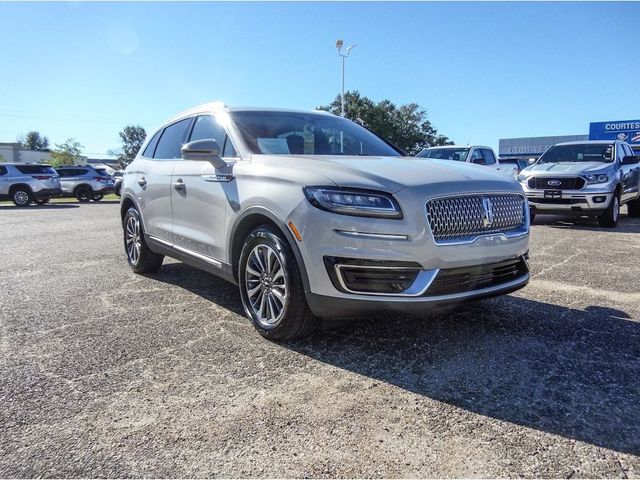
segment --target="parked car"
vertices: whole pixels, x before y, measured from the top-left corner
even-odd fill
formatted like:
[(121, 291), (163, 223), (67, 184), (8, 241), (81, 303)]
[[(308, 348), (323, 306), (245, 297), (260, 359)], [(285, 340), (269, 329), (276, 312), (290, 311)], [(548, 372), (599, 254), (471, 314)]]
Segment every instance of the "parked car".
[(107, 194), (113, 193), (115, 187), (113, 181), (109, 175), (99, 173), (93, 166), (86, 165), (80, 166), (69, 166), (61, 167), (56, 169), (60, 176), (60, 180), (63, 196), (77, 198), (79, 202), (99, 201)]
[(166, 254), (238, 284), (245, 312), (262, 336), (273, 339), (301, 337), (313, 331), (320, 317), (344, 317), (385, 310), (428, 310), (437, 306), (504, 294), (522, 288), (529, 280), (528, 257), (529, 226), (527, 201), (518, 182), (494, 171), (456, 162), (424, 162), (402, 156), (398, 150), (360, 125), (326, 112), (230, 108), (211, 103), (176, 116), (150, 136), (124, 175), (121, 206), (125, 253), (134, 273), (157, 272)]
[(597, 217), (601, 226), (614, 228), (618, 222), (621, 204), (627, 204), (629, 216), (636, 217), (640, 216), (640, 168), (639, 157), (634, 155), (629, 145), (621, 141), (584, 141), (578, 142), (560, 143), (551, 147), (532, 165), (522, 170), (518, 178), (522, 185), (531, 207), (531, 217), (538, 213), (568, 214)]
[(61, 195), (62, 191), (60, 185), (59, 176), (56, 172), (50, 165), (40, 164), (26, 164), (2, 163), (0, 166), (0, 200), (12, 200), (15, 205), (21, 207), (28, 206), (32, 203), (40, 205), (48, 203), (51, 197)]
[(416, 156), (422, 158), (449, 160), (471, 163), (486, 166), (494, 169), (514, 178), (517, 176), (517, 167), (511, 164), (502, 165), (492, 148), (484, 146), (475, 145), (473, 146), (452, 146), (430, 147), (424, 149)]
[(505, 166), (509, 165), (513, 165), (514, 170), (519, 174), (523, 169), (528, 167), (531, 163), (527, 159), (517, 158), (499, 158), (500, 165)]
[(119, 198), (121, 195), (121, 191), (122, 181), (124, 173), (124, 171), (115, 171), (113, 176), (114, 182), (114, 192)]

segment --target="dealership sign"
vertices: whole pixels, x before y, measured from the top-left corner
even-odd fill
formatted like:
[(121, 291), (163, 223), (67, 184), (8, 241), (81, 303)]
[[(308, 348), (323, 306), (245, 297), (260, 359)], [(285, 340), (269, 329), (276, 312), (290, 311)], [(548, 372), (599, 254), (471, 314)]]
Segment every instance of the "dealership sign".
[(640, 120), (631, 120), (627, 121), (595, 122), (590, 124), (589, 139), (592, 140), (620, 140), (625, 141), (631, 144), (640, 144)]

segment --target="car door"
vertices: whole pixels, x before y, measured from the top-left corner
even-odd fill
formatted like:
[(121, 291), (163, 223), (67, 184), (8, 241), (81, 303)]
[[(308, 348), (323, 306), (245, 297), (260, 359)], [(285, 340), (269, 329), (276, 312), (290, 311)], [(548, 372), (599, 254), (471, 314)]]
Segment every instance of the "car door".
[(227, 162), (227, 166), (217, 170), (210, 161), (180, 159), (176, 164), (173, 172), (171, 194), (173, 210), (173, 236), (175, 245), (191, 252), (203, 255), (217, 262), (224, 262), (226, 237), (225, 227), (228, 204), (227, 192), (231, 189), (236, 189), (233, 174), (233, 164), (237, 159), (236, 151), (223, 128), (213, 115), (199, 115), (194, 121), (189, 141), (209, 139), (215, 140), (221, 148), (221, 155)]
[(489, 167), (497, 171), (501, 171), (501, 167), (492, 150), (487, 148), (482, 148), (480, 149), (483, 159), (484, 157), (484, 165)]
[(9, 193), (10, 182), (11, 176), (9, 172), (7, 167), (0, 164), (0, 195), (8, 195)]
[(639, 164), (622, 165), (622, 161), (624, 157), (634, 155), (631, 149), (626, 143), (618, 143), (616, 148), (617, 152), (617, 160), (621, 163), (620, 167), (622, 171), (622, 202), (635, 198), (638, 192), (638, 187)]
[(173, 243), (172, 224), (171, 187), (171, 177), (174, 168), (180, 156), (180, 149), (185, 141), (191, 119), (183, 119), (168, 126), (158, 132), (157, 142), (154, 149), (155, 136), (142, 154), (137, 167), (135, 188), (146, 233), (169, 243)]

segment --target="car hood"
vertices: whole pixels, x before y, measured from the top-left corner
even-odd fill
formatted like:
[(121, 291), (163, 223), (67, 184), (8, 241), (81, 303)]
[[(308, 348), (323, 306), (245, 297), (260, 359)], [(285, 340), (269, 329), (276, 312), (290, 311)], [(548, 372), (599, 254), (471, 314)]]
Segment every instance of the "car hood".
[(340, 187), (360, 188), (378, 190), (394, 193), (404, 188), (438, 185), (438, 190), (447, 191), (494, 191), (498, 190), (519, 191), (520, 187), (516, 181), (489, 168), (468, 163), (410, 157), (332, 156), (300, 155), (255, 155), (254, 158), (284, 169), (304, 169), (309, 172), (327, 178)]
[(556, 163), (541, 163), (530, 166), (523, 170), (523, 173), (529, 174), (536, 173), (570, 175), (578, 175), (582, 174), (602, 171), (612, 166), (612, 163), (596, 162), (560, 162)]

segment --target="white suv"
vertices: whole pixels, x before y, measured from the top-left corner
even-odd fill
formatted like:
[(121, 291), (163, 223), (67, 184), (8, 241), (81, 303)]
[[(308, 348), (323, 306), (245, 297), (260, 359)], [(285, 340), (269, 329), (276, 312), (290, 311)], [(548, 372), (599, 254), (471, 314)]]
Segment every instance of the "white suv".
[(318, 323), (318, 317), (343, 317), (384, 310), (428, 310), (435, 306), (504, 294), (523, 287), (529, 280), (528, 260), (529, 208), (519, 183), (491, 170), (474, 165), (436, 160), (428, 163), (402, 156), (392, 145), (357, 124), (325, 112), (226, 107), (221, 104), (208, 104), (175, 116), (150, 137), (124, 174), (121, 209), (126, 257), (135, 272), (153, 272), (159, 268), (166, 254), (238, 284), (245, 311), (261, 335), (275, 340), (308, 335)]

